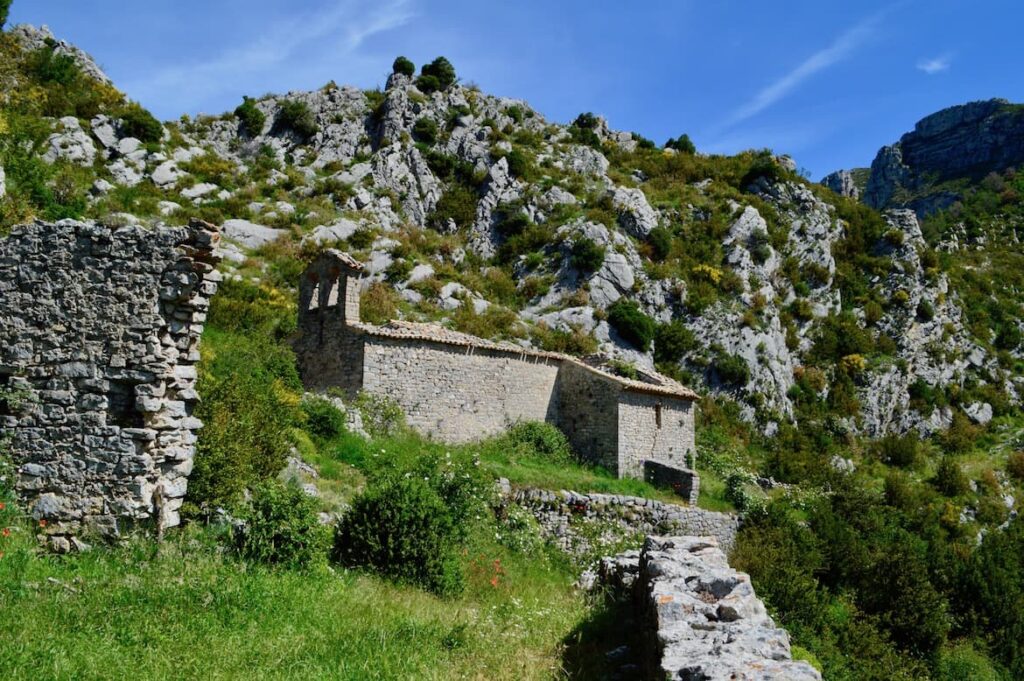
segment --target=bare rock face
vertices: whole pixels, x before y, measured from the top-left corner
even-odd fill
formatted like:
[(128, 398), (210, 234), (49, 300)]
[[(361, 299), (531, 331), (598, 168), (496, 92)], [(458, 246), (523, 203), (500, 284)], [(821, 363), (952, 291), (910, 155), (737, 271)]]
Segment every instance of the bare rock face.
[(79, 120), (71, 115), (58, 121), (58, 131), (52, 134), (47, 141), (48, 147), (42, 158), (49, 163), (53, 163), (59, 160), (64, 160), (87, 168), (92, 165), (96, 156), (96, 150), (91, 138), (82, 128)]
[(628, 233), (638, 238), (646, 238), (658, 224), (658, 216), (647, 200), (642, 190), (620, 187), (616, 187), (608, 191), (613, 206), (617, 212), (620, 226)]
[(821, 184), (830, 189), (840, 196), (856, 199), (860, 197), (860, 191), (855, 182), (852, 171), (846, 170), (841, 170), (831, 173), (822, 179)]
[(1011, 104), (1005, 100), (993, 99), (948, 108), (924, 118), (896, 144), (882, 148), (872, 164), (871, 173), (863, 198), (865, 203), (877, 209), (904, 206), (912, 208), (922, 216), (948, 206), (958, 198), (955, 193), (932, 189), (939, 183), (960, 178), (979, 179), (989, 173), (1017, 166), (1024, 161), (1024, 106)]
[(63, 40), (57, 40), (46, 25), (39, 27), (23, 24), (10, 28), (10, 33), (19, 40), (26, 50), (36, 50), (48, 47), (52, 47), (54, 54), (68, 56), (73, 59), (85, 75), (101, 83), (110, 84), (110, 79), (103, 71), (89, 54), (77, 47)]

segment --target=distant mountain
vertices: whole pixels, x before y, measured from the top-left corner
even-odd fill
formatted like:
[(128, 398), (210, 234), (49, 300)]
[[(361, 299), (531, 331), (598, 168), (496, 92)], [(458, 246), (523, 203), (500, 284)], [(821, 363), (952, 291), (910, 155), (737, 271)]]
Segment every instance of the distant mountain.
[(840, 194), (860, 198), (868, 205), (879, 210), (890, 208), (912, 208), (921, 218), (947, 207), (961, 198), (964, 189), (993, 172), (997, 173), (1024, 165), (1024, 105), (1011, 103), (1002, 99), (992, 99), (947, 108), (926, 117), (917, 123), (913, 131), (902, 136), (898, 143), (881, 148), (869, 170), (837, 171), (823, 179), (822, 183)]

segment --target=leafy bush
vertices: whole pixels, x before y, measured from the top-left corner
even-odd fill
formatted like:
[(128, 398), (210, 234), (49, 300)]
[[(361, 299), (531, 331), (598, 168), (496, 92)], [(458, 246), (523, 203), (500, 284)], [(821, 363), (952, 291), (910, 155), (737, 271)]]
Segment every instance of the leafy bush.
[(931, 322), (935, 317), (935, 311), (933, 306), (928, 300), (921, 300), (918, 305), (917, 310), (917, 317), (924, 322)]
[(713, 361), (713, 367), (718, 377), (722, 382), (739, 386), (744, 386), (750, 381), (750, 370), (745, 360), (739, 356), (726, 353), (721, 347), (715, 349)]
[(438, 130), (437, 124), (430, 118), (423, 117), (416, 120), (413, 126), (412, 131), (414, 139), (429, 146), (433, 146), (437, 140)]
[(587, 274), (596, 272), (603, 264), (605, 256), (605, 247), (598, 244), (592, 240), (587, 238), (578, 238), (572, 245), (570, 257), (570, 264), (576, 269), (582, 273)]
[(356, 398), (355, 405), (359, 410), (363, 421), (364, 428), (370, 436), (378, 438), (394, 436), (403, 430), (405, 426), (405, 416), (400, 406), (388, 397), (365, 392), (361, 392)]
[(415, 84), (418, 89), (427, 94), (439, 91), (441, 87), (439, 79), (435, 76), (431, 75), (421, 75), (416, 79)]
[(951, 498), (966, 494), (969, 490), (969, 481), (959, 465), (953, 458), (946, 456), (940, 462), (932, 482), (938, 491), (944, 495)]
[(415, 66), (413, 62), (404, 56), (397, 57), (393, 63), (393, 73), (401, 74), (410, 77), (414, 76), (415, 70)]
[(162, 124), (147, 110), (140, 105), (132, 102), (117, 114), (122, 122), (123, 130), (128, 136), (136, 138), (145, 143), (155, 143), (161, 140), (164, 130)]
[(432, 77), (436, 79), (438, 85), (437, 90), (445, 90), (455, 83), (457, 79), (456, 71), (451, 63), (444, 57), (437, 57), (434, 61), (424, 65), (421, 69), (422, 77)]
[(672, 234), (668, 229), (661, 227), (655, 227), (648, 236), (648, 242), (651, 246), (652, 252), (655, 260), (663, 260), (671, 253), (673, 238)]
[(575, 459), (570, 443), (564, 433), (556, 427), (548, 423), (530, 421), (517, 423), (512, 426), (504, 437), (511, 447), (524, 449), (530, 454), (561, 463), (573, 463)]
[(399, 298), (393, 287), (381, 282), (374, 282), (361, 294), (360, 305), (360, 314), (362, 321), (372, 324), (383, 324), (395, 318), (397, 314)]
[(608, 307), (608, 322), (622, 337), (642, 351), (646, 352), (650, 347), (655, 335), (656, 325), (654, 320), (642, 312), (636, 302), (621, 298)]
[(1011, 477), (1020, 482), (1024, 482), (1024, 451), (1017, 451), (1010, 454), (1008, 458), (1006, 468), (1007, 472)]
[(591, 112), (585, 112), (578, 115), (572, 125), (581, 129), (587, 129), (594, 130), (598, 125), (598, 118)]
[(889, 435), (879, 440), (876, 445), (877, 452), (880, 459), (888, 464), (904, 468), (914, 466), (918, 459), (920, 447), (918, 438), (913, 434), (903, 436)]
[(682, 153), (691, 155), (696, 153), (696, 148), (689, 135), (684, 133), (677, 138), (668, 140), (665, 145), (666, 148), (676, 150)]
[(254, 488), (252, 498), (241, 518), (245, 523), (232, 531), (236, 551), (245, 559), (277, 566), (302, 569), (314, 567), (326, 561), (330, 542), (330, 530), (319, 522), (317, 500), (306, 494), (295, 483), (283, 484), (275, 480), (262, 483)]
[(679, 320), (674, 320), (670, 323), (658, 325), (655, 333), (654, 344), (654, 355), (656, 363), (663, 363), (676, 364), (690, 351), (696, 347), (696, 341), (692, 332)]
[(9, 10), (13, 0), (0, 0), (0, 30), (4, 27), (6, 23), (8, 18)]
[(950, 427), (941, 436), (942, 443), (946, 451), (956, 454), (966, 453), (974, 447), (981, 429), (972, 423), (968, 417), (961, 410), (955, 410)]
[(286, 100), (281, 106), (276, 118), (276, 128), (281, 129), (290, 129), (305, 140), (318, 133), (318, 127), (315, 116), (304, 101), (296, 100)]
[(477, 193), (471, 189), (461, 184), (453, 184), (444, 192), (427, 220), (429, 225), (435, 229), (443, 231), (448, 229), (448, 220), (453, 221), (457, 229), (466, 229), (475, 221), (478, 197)]
[(344, 432), (346, 424), (345, 414), (334, 405), (330, 400), (314, 396), (303, 399), (301, 407), (306, 417), (306, 427), (312, 434), (325, 439), (330, 439)]
[(513, 177), (522, 179), (529, 178), (532, 170), (532, 162), (529, 156), (519, 149), (513, 149), (504, 156), (508, 164), (509, 171)]
[(249, 136), (254, 137), (261, 133), (265, 122), (265, 114), (256, 106), (255, 101), (248, 97), (243, 97), (243, 103), (235, 109), (234, 113), (241, 123)]
[(396, 579), (414, 584), (440, 594), (456, 594), (463, 588), (462, 577), (455, 552), (458, 536), (458, 531), (452, 514), (439, 494), (421, 477), (407, 477), (372, 485), (354, 499), (351, 508), (339, 523), (335, 539), (335, 555), (338, 561), (349, 566), (367, 566)]

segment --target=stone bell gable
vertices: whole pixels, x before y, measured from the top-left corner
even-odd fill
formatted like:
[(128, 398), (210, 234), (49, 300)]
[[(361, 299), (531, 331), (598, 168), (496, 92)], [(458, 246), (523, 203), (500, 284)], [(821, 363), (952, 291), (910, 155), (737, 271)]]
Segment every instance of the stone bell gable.
[(511, 343), (489, 341), (435, 325), (393, 321), (383, 325), (365, 324), (359, 318), (361, 264), (341, 251), (328, 250), (313, 261), (304, 273), (299, 288), (299, 336), (295, 348), (303, 381), (309, 390), (339, 389), (351, 397), (363, 390), (391, 398), (401, 406), (411, 427), (427, 436), (450, 442), (467, 442), (500, 433), (518, 420), (548, 421), (563, 430), (578, 454), (625, 477), (645, 478), (675, 487), (683, 496), (695, 501), (699, 481), (688, 460), (694, 451), (695, 393), (666, 377), (645, 371), (638, 380), (625, 379), (571, 356), (525, 348)]

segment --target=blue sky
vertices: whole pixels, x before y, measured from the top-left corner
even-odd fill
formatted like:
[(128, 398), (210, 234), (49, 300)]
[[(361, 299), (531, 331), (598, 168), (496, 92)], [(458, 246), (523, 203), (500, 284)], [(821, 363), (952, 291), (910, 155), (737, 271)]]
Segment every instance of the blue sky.
[(1024, 25), (1024, 3), (1019, 0), (915, 0), (847, 3), (795, 0), (771, 3), (734, 0), (617, 1), (577, 0), (488, 2), (481, 0), (174, 0), (90, 0), (14, 0), (10, 22), (47, 23), (57, 35), (91, 52), (121, 88), (166, 120), (197, 112), (216, 113), (233, 108), (243, 96), (315, 88), (330, 80), (369, 87), (383, 84), (395, 55), (405, 54), (418, 64), (443, 53), (455, 64), (460, 76), (491, 93), (525, 99), (548, 118), (565, 122), (587, 109), (606, 116), (614, 128), (633, 130), (660, 142), (688, 132), (702, 151), (727, 153), (766, 146), (791, 155), (817, 179), (833, 169), (869, 164), (879, 146), (895, 140), (922, 116), (952, 104), (996, 96), (1024, 102), (1024, 49), (1020, 49), (1020, 27)]

